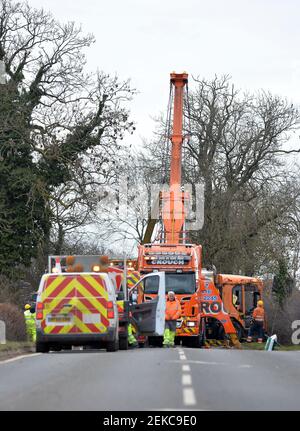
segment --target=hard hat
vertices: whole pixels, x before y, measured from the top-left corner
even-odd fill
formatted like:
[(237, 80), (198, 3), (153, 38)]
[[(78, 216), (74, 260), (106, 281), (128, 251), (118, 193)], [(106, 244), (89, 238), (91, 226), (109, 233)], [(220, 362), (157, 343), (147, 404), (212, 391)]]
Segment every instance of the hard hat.
[(27, 303), (24, 307), (26, 311), (27, 310), (31, 308), (31, 305)]
[(262, 306), (264, 305), (263, 301), (261, 300), (260, 299), (257, 303), (257, 305)]
[(168, 291), (168, 295), (175, 295), (174, 291)]

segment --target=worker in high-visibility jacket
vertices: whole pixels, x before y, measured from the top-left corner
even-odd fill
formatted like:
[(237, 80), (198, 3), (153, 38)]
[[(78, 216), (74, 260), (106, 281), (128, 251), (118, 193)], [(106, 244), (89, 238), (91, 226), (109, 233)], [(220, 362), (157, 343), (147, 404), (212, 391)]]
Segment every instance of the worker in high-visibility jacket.
[(254, 309), (252, 317), (253, 317), (253, 321), (249, 329), (248, 338), (247, 337), (247, 342), (252, 342), (252, 339), (255, 332), (257, 332), (258, 336), (258, 343), (262, 343), (263, 342), (264, 332), (264, 323), (265, 319), (264, 304), (262, 300), (257, 301), (257, 307)]
[(138, 347), (138, 343), (137, 340), (134, 335), (133, 330), (133, 326), (130, 322), (128, 325), (128, 344), (130, 348), (137, 347)]
[(166, 303), (165, 320), (165, 327), (163, 345), (165, 347), (174, 347), (174, 343), (176, 332), (176, 325), (177, 319), (179, 319), (181, 315), (181, 306), (179, 301), (176, 297), (174, 291), (169, 291)]
[(28, 341), (32, 341), (35, 342), (36, 340), (36, 326), (35, 311), (33, 306), (32, 308), (30, 304), (26, 304), (24, 308), (25, 308), (24, 315), (26, 328), (26, 332)]

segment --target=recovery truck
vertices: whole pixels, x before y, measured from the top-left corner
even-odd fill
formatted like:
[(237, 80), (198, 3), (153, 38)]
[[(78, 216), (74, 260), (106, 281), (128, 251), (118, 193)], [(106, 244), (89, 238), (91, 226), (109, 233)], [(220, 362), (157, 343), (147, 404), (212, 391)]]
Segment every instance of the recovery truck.
[[(170, 80), (171, 90), (174, 95), (173, 108), (173, 129), (170, 137), (171, 143), (170, 186), (169, 191), (160, 192), (159, 200), (161, 229), (158, 238), (152, 242), (141, 244), (138, 248), (138, 257), (137, 268), (141, 275), (154, 274), (154, 278), (147, 278), (139, 282), (140, 287), (139, 303), (150, 301), (158, 294), (158, 279), (155, 275), (165, 272), (166, 292), (172, 289), (180, 300), (182, 309), (182, 318), (177, 321), (176, 338), (177, 343), (181, 338), (183, 343), (201, 347), (205, 339), (207, 322), (215, 319), (223, 329), (225, 335), (234, 345), (238, 345), (236, 330), (232, 322), (229, 314), (225, 311), (219, 291), (213, 280), (205, 275), (202, 271), (202, 245), (191, 244), (187, 241), (185, 229), (185, 204), (189, 198), (187, 193), (181, 191), (181, 176), (183, 133), (183, 112), (184, 90), (189, 78), (186, 73), (179, 74), (171, 73)], [(156, 224), (151, 219), (146, 232), (146, 237), (150, 238)]]
[[(257, 300), (262, 299), (263, 291), (263, 282), (259, 278), (240, 275), (226, 274), (219, 274), (214, 271), (202, 267), (202, 275), (214, 282), (218, 290), (223, 303), (224, 309), (230, 316), (237, 333), (239, 341), (247, 337), (249, 328), (252, 320), (252, 313), (257, 304)], [(207, 341), (224, 339), (224, 331), (223, 327), (218, 320), (208, 318), (206, 321), (206, 337)], [(130, 289), (138, 282), (140, 275), (136, 270), (137, 266), (137, 259), (131, 258), (127, 260), (127, 288)], [(110, 265), (124, 270), (124, 260), (118, 259), (110, 260)], [(141, 347), (146, 340), (140, 336), (138, 341)], [(144, 299), (149, 300), (154, 295), (146, 295)], [(188, 344), (190, 339), (186, 338), (183, 341)], [(185, 302), (185, 296), (181, 302)], [(192, 328), (188, 332), (193, 333)]]

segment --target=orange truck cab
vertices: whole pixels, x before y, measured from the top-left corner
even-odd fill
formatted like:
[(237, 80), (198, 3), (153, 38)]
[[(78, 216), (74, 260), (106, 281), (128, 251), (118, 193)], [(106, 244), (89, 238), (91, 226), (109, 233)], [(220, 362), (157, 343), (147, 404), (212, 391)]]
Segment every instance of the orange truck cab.
[[(229, 314), (238, 336), (240, 340), (246, 337), (251, 323), (253, 310), (256, 308), (258, 299), (262, 299), (263, 289), (263, 282), (259, 278), (240, 275), (226, 274), (214, 274), (214, 272), (203, 269), (202, 271), (205, 276), (214, 282), (219, 292), (222, 299), (225, 311)], [(207, 334), (208, 338), (213, 338), (217, 339), (223, 336), (222, 328), (212, 321), (207, 321)]]
[(216, 283), (223, 301), (224, 307), (231, 317), (239, 338), (240, 339), (246, 336), (251, 322), (253, 310), (256, 308), (258, 299), (262, 299), (263, 289), (263, 282), (259, 278), (240, 275), (221, 274), (217, 274), (216, 279)]
[[(224, 330), (228, 334), (235, 336), (236, 332), (233, 326), (229, 315), (225, 310), (218, 290), (213, 281), (204, 275), (201, 270), (201, 246), (190, 244), (144, 244), (139, 247), (138, 264), (138, 268), (141, 274), (158, 274), (165, 271), (165, 280), (166, 292), (172, 290), (181, 303), (181, 316), (177, 321), (176, 337), (175, 340), (184, 344), (198, 347), (202, 347), (206, 334), (206, 322), (210, 319), (216, 321)], [(139, 282), (142, 287), (139, 291), (138, 302), (142, 303), (153, 300), (157, 294), (158, 284), (154, 277)], [(149, 339), (150, 344), (156, 344), (158, 340)]]
[[(146, 244), (139, 247), (138, 264), (139, 271), (143, 274), (156, 273), (156, 272), (165, 271), (166, 293), (170, 290), (174, 292), (181, 304), (182, 317), (177, 321), (176, 342), (183, 337), (185, 341), (193, 342), (197, 345), (201, 345), (201, 337), (200, 318), (198, 304), (191, 299), (195, 296), (199, 285), (200, 275), (199, 270), (201, 258), (201, 247), (199, 246), (181, 244), (176, 246), (163, 244)], [(155, 278), (148, 278), (143, 283), (143, 295), (139, 297), (139, 303), (150, 301), (157, 295), (158, 286)], [(150, 344), (156, 344), (163, 341), (155, 339), (149, 339)], [(188, 336), (193, 338), (187, 339)]]

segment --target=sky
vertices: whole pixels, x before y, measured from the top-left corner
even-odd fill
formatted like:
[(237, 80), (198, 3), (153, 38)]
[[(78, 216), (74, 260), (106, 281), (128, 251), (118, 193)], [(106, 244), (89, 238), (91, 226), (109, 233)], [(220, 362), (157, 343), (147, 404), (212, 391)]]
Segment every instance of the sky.
[[(132, 85), (139, 93), (131, 104), (132, 119), (137, 123), (137, 132), (131, 139), (136, 143), (140, 143), (142, 138), (150, 139), (155, 126), (153, 118), (166, 111), (169, 91), (169, 74), (173, 71), (179, 72), (186, 71), (191, 75), (209, 79), (217, 75), (228, 74), (237, 88), (246, 91), (267, 90), (285, 97), (295, 104), (300, 104), (299, 84), (300, 80), (300, 1), (294, 0), (123, 0), (28, 0), (29, 5), (51, 11), (60, 22), (74, 21), (82, 25), (83, 31), (93, 33), (97, 41), (87, 52), (87, 67), (92, 70), (100, 69), (107, 73), (116, 74), (122, 79), (130, 78)], [(193, 89), (193, 82), (190, 78), (189, 88)]]

